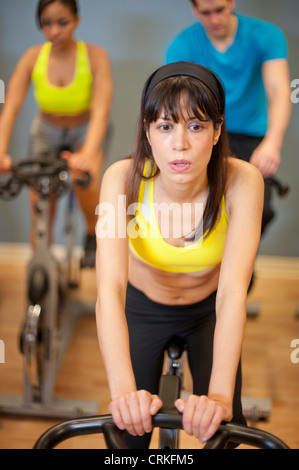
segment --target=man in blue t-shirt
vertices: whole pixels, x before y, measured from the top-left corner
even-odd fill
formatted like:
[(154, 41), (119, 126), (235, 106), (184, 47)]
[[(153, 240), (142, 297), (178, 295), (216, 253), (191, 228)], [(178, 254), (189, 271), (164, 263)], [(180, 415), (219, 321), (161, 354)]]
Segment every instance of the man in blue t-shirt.
[[(166, 63), (181, 61), (190, 61), (199, 63), (214, 71), (222, 80), (226, 93), (226, 122), (232, 151), (238, 157), (249, 161), (257, 167), (265, 178), (272, 176), (276, 171), (280, 163), (283, 140), (289, 122), (291, 109), (290, 92), (290, 82), (287, 55), (287, 44), (284, 36), (280, 29), (272, 24), (258, 19), (241, 16), (234, 12), (235, 0), (190, 0), (193, 14), (199, 20), (179, 34), (169, 45), (166, 52)], [(266, 192), (262, 231), (274, 215)]]

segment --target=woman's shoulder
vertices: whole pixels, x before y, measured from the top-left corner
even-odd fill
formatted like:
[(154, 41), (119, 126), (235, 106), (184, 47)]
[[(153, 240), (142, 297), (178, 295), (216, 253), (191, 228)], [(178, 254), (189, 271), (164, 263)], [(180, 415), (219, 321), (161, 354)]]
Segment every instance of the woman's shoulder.
[(130, 158), (124, 158), (111, 164), (106, 170), (103, 176), (102, 185), (112, 187), (118, 188), (122, 192), (124, 190), (131, 161)]
[(32, 46), (27, 49), (23, 54), (19, 60), (18, 64), (17, 65), (19, 70), (21, 66), (22, 71), (26, 72), (31, 73), (33, 69), (40, 52), (44, 44), (40, 44), (38, 45)]
[(86, 48), (93, 53), (97, 54), (98, 53), (107, 53), (105, 49), (101, 46), (97, 45), (93, 43), (82, 41), (78, 41), (81, 42), (84, 44), (85, 44)]
[(108, 54), (106, 50), (102, 47), (88, 42), (84, 42), (85, 45), (87, 49), (90, 60), (101, 60), (106, 59), (108, 58)]
[(245, 199), (263, 198), (264, 188), (264, 181), (261, 172), (252, 164), (237, 158), (229, 158), (228, 163), (228, 173), (226, 189), (225, 193), (226, 205), (228, 209), (234, 205)]
[(29, 47), (23, 54), (22, 58), (27, 61), (33, 63), (35, 62), (41, 50), (45, 44), (43, 43), (44, 44), (40, 44)]
[(259, 184), (263, 183), (263, 178), (260, 171), (252, 164), (237, 158), (230, 157), (228, 160), (228, 168), (227, 189), (234, 187), (239, 185), (246, 186), (254, 184)]
[(95, 76), (98, 70), (100, 72), (104, 70), (102, 69), (109, 69), (110, 67), (110, 59), (108, 54), (106, 50), (103, 48), (99, 46), (89, 43), (84, 43), (86, 47), (89, 59), (92, 72)]

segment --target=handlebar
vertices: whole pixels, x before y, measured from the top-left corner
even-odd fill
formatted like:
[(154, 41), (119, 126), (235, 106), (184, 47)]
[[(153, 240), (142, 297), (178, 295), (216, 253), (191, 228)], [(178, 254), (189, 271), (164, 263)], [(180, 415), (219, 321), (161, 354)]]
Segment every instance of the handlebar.
[(270, 178), (265, 178), (265, 182), (276, 189), (279, 196), (282, 197), (288, 194), (289, 190), (290, 189), (288, 185), (273, 177), (268, 177)]
[[(55, 425), (44, 433), (35, 444), (34, 449), (52, 449), (60, 443), (70, 438), (78, 436), (103, 433), (106, 445), (108, 449), (128, 449), (124, 439), (124, 432), (119, 430), (115, 425), (111, 415), (103, 415), (94, 417), (82, 418), (71, 420)], [(216, 434), (206, 443), (205, 449), (224, 449), (229, 441), (239, 444), (245, 444), (264, 449), (288, 449), (288, 446), (281, 440), (269, 433), (258, 429), (231, 423), (221, 424)], [(152, 419), (153, 427), (157, 427), (171, 429), (183, 429), (181, 415), (177, 414), (157, 413)]]
[[(30, 187), (44, 197), (59, 197), (70, 185), (70, 180), (68, 170), (68, 164), (66, 160), (59, 158), (49, 160), (44, 158), (39, 159), (29, 159), (13, 164), (10, 171), (10, 175), (4, 184), (0, 184), (0, 198), (9, 200), (17, 196), (24, 185)], [(91, 176), (89, 172), (82, 172), (82, 176), (76, 179), (74, 182), (82, 187), (88, 187), (91, 181)]]

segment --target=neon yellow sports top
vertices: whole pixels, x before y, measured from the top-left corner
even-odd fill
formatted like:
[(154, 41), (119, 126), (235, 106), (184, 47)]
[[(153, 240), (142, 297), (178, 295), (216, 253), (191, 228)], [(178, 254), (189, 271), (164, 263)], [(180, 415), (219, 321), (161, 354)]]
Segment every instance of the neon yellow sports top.
[[(150, 265), (163, 271), (183, 273), (200, 271), (214, 266), (220, 263), (223, 255), (228, 224), (228, 217), (225, 208), (225, 200), (223, 195), (221, 206), (221, 213), (215, 225), (209, 235), (205, 238), (201, 236), (197, 241), (184, 247), (178, 247), (171, 245), (164, 240), (161, 234), (156, 217), (154, 206), (154, 177), (141, 182), (137, 209), (134, 219), (130, 220), (129, 231), (129, 246), (132, 252), (140, 259)], [(145, 166), (144, 175), (150, 175), (151, 170), (149, 160)]]
[(87, 48), (83, 41), (77, 41), (77, 52), (75, 72), (73, 79), (69, 86), (61, 87), (51, 84), (48, 79), (48, 63), (52, 44), (49, 42), (45, 43), (41, 49), (32, 73), (32, 81), (34, 89), (34, 96), (41, 110), (49, 114), (64, 115), (77, 115), (89, 110), (91, 105), (92, 87), (93, 78), (91, 72)]

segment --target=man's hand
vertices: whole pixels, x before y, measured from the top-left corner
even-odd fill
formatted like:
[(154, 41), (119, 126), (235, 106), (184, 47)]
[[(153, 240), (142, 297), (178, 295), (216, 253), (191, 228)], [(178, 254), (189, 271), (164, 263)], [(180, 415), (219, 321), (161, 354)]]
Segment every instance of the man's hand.
[(277, 170), (279, 166), (281, 160), (281, 156), (280, 149), (269, 139), (266, 136), (252, 154), (250, 162), (259, 169), (263, 177), (266, 178), (272, 176)]

